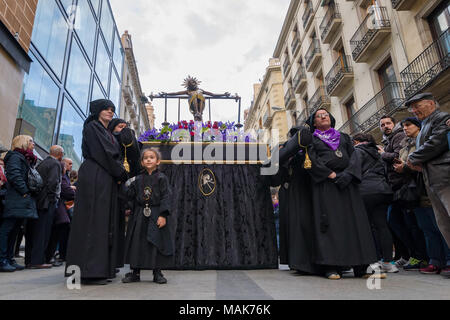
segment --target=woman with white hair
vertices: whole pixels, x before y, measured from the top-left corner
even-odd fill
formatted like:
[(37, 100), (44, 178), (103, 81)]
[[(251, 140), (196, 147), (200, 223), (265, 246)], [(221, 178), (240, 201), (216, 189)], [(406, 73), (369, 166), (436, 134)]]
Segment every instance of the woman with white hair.
[(13, 139), (11, 150), (7, 154), (4, 159), (7, 182), (7, 193), (5, 199), (5, 207), (3, 217), (3, 222), (0, 228), (0, 272), (11, 272), (23, 270), (23, 266), (18, 265), (14, 259), (14, 251), (15, 241), (21, 225), (24, 219), (36, 219), (38, 218), (35, 200), (32, 196), (31, 191), (28, 185), (28, 175), (30, 168), (36, 164), (37, 159), (33, 152), (34, 148), (34, 143), (32, 137), (24, 135), (20, 135)]

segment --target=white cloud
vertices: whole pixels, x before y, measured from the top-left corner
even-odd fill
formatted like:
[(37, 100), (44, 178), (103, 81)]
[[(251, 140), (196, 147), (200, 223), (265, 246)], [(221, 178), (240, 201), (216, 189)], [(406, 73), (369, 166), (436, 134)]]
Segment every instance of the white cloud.
[[(134, 49), (143, 90), (147, 95), (151, 93), (182, 91), (181, 83), (188, 74), (194, 76), (202, 81), (201, 88), (216, 93), (229, 92), (233, 94), (238, 93), (242, 98), (242, 115), (244, 110), (250, 106), (253, 94), (253, 84), (263, 77), (264, 73), (277, 42), (290, 0), (164, 0), (135, 0), (131, 1), (109, 0), (121, 35), (127, 29), (132, 36)], [(237, 104), (233, 101), (216, 101), (212, 101), (212, 120), (226, 120), (237, 121)], [(164, 101), (155, 99), (154, 104), (158, 125), (164, 121)], [(169, 103), (169, 122), (176, 122), (178, 114), (178, 102), (174, 100)], [(189, 113), (186, 100), (181, 102), (181, 119), (189, 120), (194, 117)], [(204, 113), (204, 120), (209, 118), (208, 109)]]

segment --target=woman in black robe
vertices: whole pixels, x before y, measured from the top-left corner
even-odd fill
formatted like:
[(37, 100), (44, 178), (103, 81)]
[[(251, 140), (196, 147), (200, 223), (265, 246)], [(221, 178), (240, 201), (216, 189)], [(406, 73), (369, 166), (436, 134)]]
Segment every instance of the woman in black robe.
[(310, 155), (312, 163), (312, 168), (309, 172), (312, 179), (312, 193), (314, 218), (315, 250), (315, 263), (321, 266), (326, 277), (330, 279), (341, 279), (342, 269), (348, 266), (352, 266), (356, 277), (365, 276), (368, 265), (376, 262), (377, 258), (370, 226), (365, 208), (358, 187), (361, 177), (360, 167), (351, 162), (357, 160), (352, 156), (354, 150), (351, 138), (346, 134), (334, 130), (335, 120), (326, 109), (319, 109), (309, 118), (308, 123), (314, 136), (310, 150)]
[(312, 209), (311, 180), (305, 166), (306, 150), (301, 146), (308, 146), (312, 140), (312, 136), (308, 129), (296, 127), (290, 130), (290, 140), (284, 145), (280, 151), (280, 168), (278, 173), (272, 179), (272, 185), (281, 185), (279, 193), (280, 201), (280, 264), (288, 264), (291, 270), (295, 270), (301, 273), (316, 274), (320, 271), (314, 262), (314, 231)]
[(119, 228), (117, 223), (119, 214), (118, 199), (119, 185), (127, 179), (127, 173), (121, 161), (119, 144), (107, 127), (113, 116), (116, 107), (111, 101), (102, 99), (91, 102), (90, 107), (90, 115), (85, 122), (83, 130), (82, 151), (84, 160), (79, 171), (74, 211), (67, 252), (67, 259), (66, 268), (70, 266), (79, 266), (81, 273), (82, 283), (103, 285), (107, 284), (107, 280), (115, 277), (119, 251), (117, 247)]
[[(128, 177), (132, 178), (137, 176), (141, 170), (140, 160), (140, 146), (135, 136), (135, 132), (130, 128), (125, 120), (117, 118), (115, 118), (108, 124), (108, 129), (114, 136), (120, 146), (120, 160), (124, 165), (124, 167), (128, 173)], [(116, 264), (116, 268), (122, 268), (124, 265), (125, 237), (125, 212), (129, 209), (127, 195), (124, 184), (122, 184), (119, 189), (119, 213), (117, 216), (117, 221), (118, 231), (116, 239), (116, 244), (118, 252), (117, 256), (118, 260)]]

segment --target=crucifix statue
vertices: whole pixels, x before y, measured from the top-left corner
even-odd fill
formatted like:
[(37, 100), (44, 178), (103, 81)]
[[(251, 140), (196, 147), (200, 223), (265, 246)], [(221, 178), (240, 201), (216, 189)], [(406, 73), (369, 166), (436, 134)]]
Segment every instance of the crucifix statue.
[(205, 99), (204, 94), (213, 97), (230, 97), (230, 93), (227, 92), (223, 94), (215, 94), (199, 88), (200, 81), (194, 77), (192, 77), (189, 75), (182, 84), (186, 89), (186, 90), (178, 92), (169, 93), (161, 92), (160, 95), (163, 96), (169, 96), (188, 95), (189, 99), (188, 100), (190, 112), (194, 115), (194, 121), (203, 121), (203, 112), (205, 108)]

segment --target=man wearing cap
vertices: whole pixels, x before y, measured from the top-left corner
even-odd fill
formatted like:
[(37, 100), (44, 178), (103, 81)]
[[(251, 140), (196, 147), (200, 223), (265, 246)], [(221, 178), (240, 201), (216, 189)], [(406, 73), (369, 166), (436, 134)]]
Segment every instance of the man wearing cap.
[[(128, 179), (126, 171), (121, 160), (120, 147), (113, 135), (107, 128), (114, 115), (115, 105), (109, 100), (100, 99), (90, 103), (90, 115), (84, 124), (82, 146), (82, 150), (84, 161), (80, 167), (74, 211), (66, 258), (66, 268), (73, 266), (78, 267), (81, 272), (81, 281), (85, 284), (102, 285), (107, 284), (107, 280), (115, 277), (117, 261), (121, 260), (117, 241), (120, 232), (118, 223), (119, 209), (118, 195), (119, 191), (119, 185)], [(66, 276), (70, 275), (66, 271)]]
[(422, 129), (417, 139), (417, 150), (408, 157), (408, 166), (419, 171), (423, 171), (423, 174), (428, 195), (431, 201), (439, 228), (447, 243), (450, 245), (450, 153), (447, 139), (447, 135), (450, 129), (446, 123), (450, 118), (448, 113), (440, 111), (434, 98), (431, 93), (422, 93), (411, 98), (405, 104), (408, 108), (418, 119), (422, 121)]

